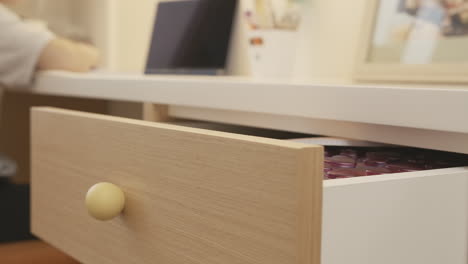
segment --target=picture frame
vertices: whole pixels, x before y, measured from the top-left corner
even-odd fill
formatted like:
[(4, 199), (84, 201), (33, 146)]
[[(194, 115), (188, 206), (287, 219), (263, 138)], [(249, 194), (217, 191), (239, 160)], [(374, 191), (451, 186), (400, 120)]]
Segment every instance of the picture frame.
[[(423, 0), (419, 1), (403, 0), (369, 0), (366, 7), (359, 47), (354, 77), (355, 81), (378, 82), (385, 81), (389, 82), (438, 83), (468, 83), (468, 0), (456, 0), (451, 2), (462, 2), (467, 11), (462, 28), (449, 28), (451, 16), (447, 10), (442, 13), (436, 10), (445, 6), (439, 6), (429, 11), (420, 9), (407, 13), (406, 7), (407, 2), (436, 4), (440, 0)], [(403, 27), (405, 19), (408, 19), (406, 29), (400, 32), (397, 31)], [(392, 11), (398, 18), (391, 22)], [(437, 23), (426, 19), (437, 19)], [(392, 6), (398, 3), (397, 10)], [(422, 14), (426, 17), (416, 17)]]

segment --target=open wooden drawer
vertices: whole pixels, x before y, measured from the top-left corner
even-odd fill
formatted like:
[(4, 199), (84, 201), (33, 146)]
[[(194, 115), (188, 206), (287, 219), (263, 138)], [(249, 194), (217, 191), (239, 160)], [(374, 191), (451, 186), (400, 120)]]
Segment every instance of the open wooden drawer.
[[(32, 229), (34, 233), (84, 263), (264, 263), (319, 263), (320, 246), (323, 148), (291, 142), (188, 128), (51, 108), (35, 108), (32, 113)], [(109, 182), (119, 185), (127, 196), (124, 214), (113, 220), (102, 223), (88, 216), (84, 201), (85, 194), (92, 185), (99, 182)]]
[[(32, 113), (32, 229), (35, 234), (84, 263), (200, 263), (311, 264), (368, 263), (446, 263), (467, 264), (468, 217), (468, 168), (457, 168), (327, 181), (322, 185), (323, 159), (322, 147), (284, 141), (225, 133), (49, 108), (35, 108)], [(126, 205), (122, 214), (113, 220), (103, 222), (94, 219), (88, 215), (84, 200), (87, 191), (93, 184), (104, 181), (119, 184), (126, 196)]]

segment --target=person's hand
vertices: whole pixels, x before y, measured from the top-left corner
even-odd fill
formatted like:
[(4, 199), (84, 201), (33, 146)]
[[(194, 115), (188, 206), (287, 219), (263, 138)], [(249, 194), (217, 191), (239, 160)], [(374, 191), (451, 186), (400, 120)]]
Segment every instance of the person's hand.
[(99, 61), (99, 52), (96, 47), (86, 43), (77, 43), (77, 48), (82, 55), (89, 61), (87, 61), (88, 67), (87, 65), (88, 70), (96, 67)]
[(97, 49), (91, 45), (73, 41), (62, 38), (56, 38), (49, 42), (42, 52), (39, 58), (37, 68), (40, 70), (63, 70), (77, 72), (85, 72), (90, 70), (97, 66), (99, 58), (99, 53)]

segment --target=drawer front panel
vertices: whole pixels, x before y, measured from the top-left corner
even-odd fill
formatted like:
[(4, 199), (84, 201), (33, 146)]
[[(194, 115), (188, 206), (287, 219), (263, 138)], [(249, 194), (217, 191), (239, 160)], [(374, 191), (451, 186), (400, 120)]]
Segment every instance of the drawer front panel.
[[(50, 108), (35, 108), (32, 113), (32, 232), (84, 263), (234, 263), (303, 264), (320, 263), (320, 246), (323, 149), (318, 147), (289, 142), (194, 129)], [(88, 216), (84, 201), (87, 190), (97, 182), (111, 182), (121, 187), (126, 194), (126, 205), (122, 214), (113, 220), (102, 222)]]

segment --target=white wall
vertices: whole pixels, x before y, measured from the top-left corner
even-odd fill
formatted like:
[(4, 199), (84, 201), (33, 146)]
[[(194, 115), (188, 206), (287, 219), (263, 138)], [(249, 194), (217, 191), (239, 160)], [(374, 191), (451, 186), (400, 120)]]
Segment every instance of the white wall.
[(351, 82), (355, 60), (355, 57), (361, 32), (361, 28), (364, 11), (367, 1), (365, 0), (354, 0), (350, 1), (338, 0), (312, 0), (312, 5), (305, 20), (308, 27), (303, 33), (303, 40), (299, 52), (304, 55), (298, 56), (299, 60), (298, 63), (303, 66), (302, 69), (296, 69), (296, 78), (301, 79), (315, 79), (340, 82)]
[(142, 72), (146, 61), (146, 57), (151, 35), (153, 22), (158, 0), (140, 0), (136, 1), (128, 0), (122, 0), (114, 1), (116, 13), (114, 17), (115, 35), (115, 53), (114, 53), (117, 70)]

